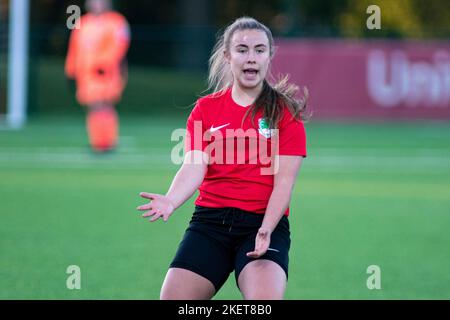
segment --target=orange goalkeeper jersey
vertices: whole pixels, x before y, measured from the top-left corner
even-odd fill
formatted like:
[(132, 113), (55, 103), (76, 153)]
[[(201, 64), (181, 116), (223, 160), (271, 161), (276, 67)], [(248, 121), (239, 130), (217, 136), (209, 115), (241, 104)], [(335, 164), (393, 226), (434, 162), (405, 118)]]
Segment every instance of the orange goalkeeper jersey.
[(121, 66), (125, 58), (130, 42), (130, 35), (128, 23), (122, 15), (113, 11), (109, 11), (99, 15), (89, 13), (82, 16), (80, 21), (81, 25), (81, 29), (74, 29), (71, 33), (65, 67), (65, 71), (67, 76), (76, 80), (77, 90), (77, 99), (81, 104), (86, 105), (101, 101), (106, 101), (115, 103), (119, 101), (125, 85), (126, 80), (122, 73)]

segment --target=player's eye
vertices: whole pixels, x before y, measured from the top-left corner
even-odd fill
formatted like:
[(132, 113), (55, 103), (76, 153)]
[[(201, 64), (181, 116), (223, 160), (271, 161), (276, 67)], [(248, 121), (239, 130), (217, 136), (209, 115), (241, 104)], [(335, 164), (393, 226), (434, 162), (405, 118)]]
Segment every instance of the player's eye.
[(265, 48), (257, 48), (256, 51), (258, 54), (264, 53), (265, 52)]

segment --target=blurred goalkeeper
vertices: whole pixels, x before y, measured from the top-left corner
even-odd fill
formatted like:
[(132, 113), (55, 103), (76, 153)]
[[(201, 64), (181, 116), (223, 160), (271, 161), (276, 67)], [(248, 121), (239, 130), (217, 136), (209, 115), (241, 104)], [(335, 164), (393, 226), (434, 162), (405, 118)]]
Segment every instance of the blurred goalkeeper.
[(81, 17), (81, 28), (73, 30), (70, 37), (68, 52), (65, 65), (65, 72), (68, 77), (75, 80), (76, 86), (76, 97), (79, 103), (87, 108), (87, 129), (90, 145), (95, 152), (103, 152), (111, 150), (117, 146), (119, 126), (118, 117), (115, 106), (120, 100), (127, 81), (126, 56), (130, 42), (129, 26), (125, 18), (119, 13), (112, 10), (111, 0), (86, 0), (87, 13)]

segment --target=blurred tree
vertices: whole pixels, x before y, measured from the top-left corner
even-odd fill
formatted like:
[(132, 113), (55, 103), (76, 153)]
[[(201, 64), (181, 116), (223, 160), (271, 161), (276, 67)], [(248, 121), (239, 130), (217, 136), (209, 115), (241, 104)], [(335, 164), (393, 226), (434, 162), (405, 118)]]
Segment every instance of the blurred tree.
[(423, 36), (430, 38), (450, 38), (450, 1), (446, 0), (430, 0), (426, 1), (420, 0), (412, 0), (418, 17), (422, 24)]
[(338, 23), (340, 15), (347, 6), (348, 0), (324, 0), (320, 1), (310, 0), (296, 0), (298, 3), (298, 9), (297, 13), (300, 21), (298, 29), (293, 32), (293, 36), (316, 37), (330, 37), (339, 36), (340, 32), (338, 28), (339, 24)]
[(213, 35), (209, 31), (208, 25), (209, 27), (212, 21), (211, 17), (210, 0), (178, 0), (179, 11), (186, 14), (181, 15), (181, 24), (185, 26), (180, 31), (180, 35), (179, 44), (176, 49), (178, 53), (176, 56), (176, 63), (180, 69), (189, 70), (198, 70), (202, 71), (207, 69), (207, 63), (209, 56), (210, 44), (214, 39)]
[(251, 16), (270, 26), (270, 22), (279, 10), (282, 0), (229, 0), (225, 1), (215, 0), (213, 11), (216, 18), (213, 22), (213, 25), (217, 28), (224, 28), (238, 18), (244, 16)]
[[(450, 36), (450, 0), (269, 0), (135, 0), (131, 1), (114, 0), (114, 5), (130, 22), (132, 34), (132, 43), (129, 53), (130, 62), (168, 67), (189, 66), (195, 69), (204, 68), (206, 59), (214, 42), (214, 36), (218, 30), (223, 28), (237, 18), (245, 15), (253, 16), (270, 27), (275, 36), (294, 37), (348, 37), (445, 38)], [(31, 55), (65, 55), (69, 31), (66, 27), (66, 8), (71, 4), (79, 5), (84, 10), (84, 0), (40, 0), (31, 2)], [(381, 30), (368, 30), (366, 26), (367, 15), (366, 10), (370, 4), (377, 4), (381, 9)]]
[[(448, 0), (430, 0), (426, 1), (418, 0), (346, 0), (346, 5), (342, 12), (338, 15), (338, 23), (341, 33), (345, 37), (369, 37), (410, 38), (416, 38), (433, 37), (449, 35), (450, 8)], [(373, 4), (379, 5), (381, 12), (381, 30), (369, 30), (366, 26), (366, 21), (369, 16), (366, 12), (367, 7)]]

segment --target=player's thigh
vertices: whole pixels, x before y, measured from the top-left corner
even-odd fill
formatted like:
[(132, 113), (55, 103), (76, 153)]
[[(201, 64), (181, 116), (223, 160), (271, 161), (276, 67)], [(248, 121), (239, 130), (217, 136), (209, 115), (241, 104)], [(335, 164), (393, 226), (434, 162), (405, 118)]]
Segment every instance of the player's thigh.
[(273, 261), (264, 259), (257, 259), (247, 264), (240, 273), (238, 279), (239, 288), (245, 300), (278, 300), (283, 299), (286, 288), (287, 279), (286, 274), (282, 267), (277, 263)]
[[(234, 268), (234, 258), (232, 249), (225, 245), (226, 240), (216, 234), (206, 226), (199, 223), (191, 223), (183, 238), (173, 259), (170, 265), (171, 271), (169, 271), (167, 288), (171, 288), (176, 287), (177, 290), (184, 290), (188, 292), (193, 292), (189, 287), (192, 284), (194, 291), (198, 289), (201, 293), (200, 296), (205, 296), (204, 292), (210, 292), (211, 284), (213, 288), (212, 294), (219, 291)], [(177, 285), (171, 281), (172, 272), (178, 277), (184, 276), (188, 277), (189, 282), (182, 286)], [(184, 293), (178, 293), (184, 296)], [(207, 282), (203, 281), (205, 278)]]
[(190, 270), (179, 268), (170, 268), (167, 273), (161, 290), (160, 297), (161, 300), (209, 300), (215, 295), (215, 289), (213, 283), (204, 277)]
[(288, 275), (290, 243), (291, 245), (289, 221), (287, 217), (283, 217), (271, 235), (271, 240), (270, 245), (265, 254), (258, 259), (253, 259), (247, 256), (247, 253), (254, 250), (257, 230), (246, 238), (240, 245), (237, 251), (235, 263), (235, 273), (236, 281), (245, 299), (283, 299)]

